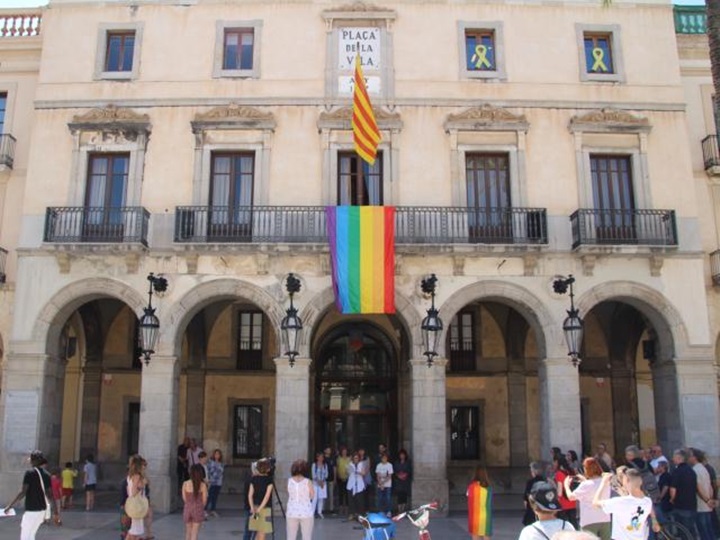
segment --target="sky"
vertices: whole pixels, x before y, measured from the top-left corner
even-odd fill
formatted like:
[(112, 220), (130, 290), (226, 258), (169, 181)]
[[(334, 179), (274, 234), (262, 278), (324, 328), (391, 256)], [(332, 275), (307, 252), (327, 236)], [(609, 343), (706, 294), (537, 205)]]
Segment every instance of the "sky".
[[(0, 0), (0, 8), (32, 7), (34, 7), (47, 4), (47, 0)], [(676, 0), (673, 2), (677, 5), (704, 5), (704, 0)]]

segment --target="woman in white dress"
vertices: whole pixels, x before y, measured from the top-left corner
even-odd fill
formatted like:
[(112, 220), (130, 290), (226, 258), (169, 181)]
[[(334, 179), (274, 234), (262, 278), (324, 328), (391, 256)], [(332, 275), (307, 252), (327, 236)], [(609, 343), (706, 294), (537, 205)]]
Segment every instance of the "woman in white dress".
[(323, 513), (324, 502), (327, 497), (327, 487), (328, 469), (327, 465), (324, 461), (324, 454), (320, 452), (315, 455), (315, 461), (312, 466), (312, 475), (313, 485), (315, 492), (315, 496), (313, 502), (314, 511), (317, 516), (322, 519), (324, 518)]
[(308, 463), (304, 460), (297, 460), (291, 466), (291, 476), (288, 480), (288, 500), (286, 516), (286, 539), (291, 540), (296, 540), (298, 531), (300, 529), (302, 540), (311, 540), (314, 522), (314, 509), (313, 505), (315, 493), (314, 485), (306, 476), (308, 472)]
[(347, 489), (349, 497), (349, 510), (350, 514), (347, 521), (352, 521), (359, 515), (365, 513), (365, 506), (364, 501), (366, 485), (364, 481), (365, 469), (358, 452), (355, 452), (352, 457), (352, 461), (348, 464), (347, 469), (348, 474)]

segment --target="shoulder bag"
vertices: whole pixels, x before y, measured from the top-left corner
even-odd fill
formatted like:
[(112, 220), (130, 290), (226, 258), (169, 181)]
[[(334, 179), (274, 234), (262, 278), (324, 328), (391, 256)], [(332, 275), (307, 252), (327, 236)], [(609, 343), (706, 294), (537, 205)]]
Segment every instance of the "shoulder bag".
[(38, 468), (34, 468), (34, 469), (38, 475), (40, 484), (45, 502), (46, 506), (45, 510), (44, 519), (46, 521), (50, 521), (52, 518), (52, 510), (51, 503), (46, 494), (44, 484), (44, 480), (42, 474)]

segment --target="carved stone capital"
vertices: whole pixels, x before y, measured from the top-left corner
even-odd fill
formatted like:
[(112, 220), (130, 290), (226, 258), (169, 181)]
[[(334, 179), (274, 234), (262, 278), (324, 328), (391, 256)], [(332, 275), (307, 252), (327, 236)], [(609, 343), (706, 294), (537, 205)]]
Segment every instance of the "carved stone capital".
[(570, 132), (623, 133), (646, 133), (650, 131), (651, 127), (647, 118), (636, 116), (627, 111), (611, 108), (603, 108), (574, 116), (570, 121), (569, 128)]
[(463, 256), (456, 255), (452, 257), (453, 267), (453, 276), (463, 276), (465, 272), (465, 257)]
[(59, 251), (55, 253), (56, 261), (58, 265), (59, 271), (62, 274), (68, 274), (70, 270), (71, 266), (71, 258), (70, 254), (66, 252)]
[[(337, 108), (328, 112), (321, 112), (317, 123), (318, 131), (335, 129), (338, 130), (352, 130), (352, 108), (351, 106)], [(400, 114), (373, 107), (373, 110), (379, 129), (392, 130), (402, 130), (403, 124)]]
[(275, 116), (271, 113), (262, 111), (254, 107), (244, 106), (234, 103), (216, 107), (204, 113), (197, 114), (191, 124), (192, 130), (195, 134), (209, 129), (230, 130), (263, 130), (274, 131), (276, 124)]
[(650, 274), (654, 277), (658, 277), (661, 276), (661, 273), (664, 262), (664, 257), (657, 254), (653, 254), (649, 259)]
[(581, 257), (582, 262), (583, 274), (585, 276), (593, 276), (595, 266), (598, 258), (594, 255), (585, 255)]
[(524, 276), (532, 276), (536, 275), (539, 260), (537, 256), (528, 254), (523, 257), (524, 271)]
[(185, 256), (186, 266), (186, 270), (188, 274), (195, 274), (197, 273), (199, 257), (197, 253), (191, 253), (186, 253)]
[(127, 273), (130, 274), (135, 274), (138, 272), (140, 260), (140, 255), (136, 252), (127, 252), (124, 256), (124, 260), (126, 265)]
[(479, 107), (475, 107), (467, 109), (461, 113), (448, 115), (444, 124), (444, 128), (446, 132), (457, 131), (510, 131), (527, 132), (530, 127), (525, 115), (517, 115), (506, 109), (494, 106), (487, 103)]

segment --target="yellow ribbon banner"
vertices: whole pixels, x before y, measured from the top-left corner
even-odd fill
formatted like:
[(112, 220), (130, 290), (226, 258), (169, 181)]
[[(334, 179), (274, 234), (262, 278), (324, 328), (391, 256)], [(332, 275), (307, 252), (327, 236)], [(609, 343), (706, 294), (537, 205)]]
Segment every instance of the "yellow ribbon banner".
[(492, 69), (492, 66), (487, 58), (487, 47), (484, 45), (478, 45), (475, 47), (475, 51), (470, 61), (474, 64), (476, 69), (481, 69), (484, 67), (487, 69)]
[(600, 71), (608, 72), (609, 71), (604, 61), (604, 57), (605, 53), (604, 50), (598, 47), (592, 49), (592, 54), (595, 61), (591, 69), (591, 71), (595, 72)]

